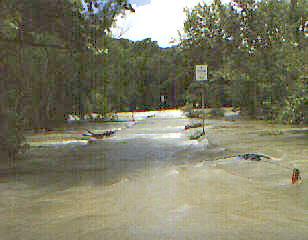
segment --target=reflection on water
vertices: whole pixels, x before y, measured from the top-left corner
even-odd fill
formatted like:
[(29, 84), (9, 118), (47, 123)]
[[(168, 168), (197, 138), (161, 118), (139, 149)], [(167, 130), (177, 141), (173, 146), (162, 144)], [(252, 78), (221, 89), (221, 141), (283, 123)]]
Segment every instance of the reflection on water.
[[(188, 121), (183, 118), (176, 118), (171, 114), (165, 116), (161, 113), (155, 118), (147, 119), (121, 131), (115, 137), (90, 145), (66, 145), (60, 148), (35, 148), (30, 151), (25, 162), (18, 163), (19, 173), (9, 176), (4, 182), (0, 182), (0, 227), (1, 239), (166, 239), (303, 239), (307, 236), (308, 186), (306, 181), (296, 187), (290, 184), (291, 168), (295, 166), (301, 169), (304, 180), (307, 169), (306, 149), (307, 139), (298, 134), (287, 134), (276, 136), (260, 136), (253, 131), (267, 127), (262, 125), (248, 122), (241, 125), (219, 121), (207, 122), (215, 127), (207, 132), (209, 144), (207, 148), (200, 147), (202, 142), (195, 145), (184, 145), (190, 133), (181, 129)], [(229, 154), (248, 152), (261, 152), (276, 158), (270, 162), (242, 161), (233, 157), (221, 159)], [(233, 125), (238, 127), (220, 127)]]

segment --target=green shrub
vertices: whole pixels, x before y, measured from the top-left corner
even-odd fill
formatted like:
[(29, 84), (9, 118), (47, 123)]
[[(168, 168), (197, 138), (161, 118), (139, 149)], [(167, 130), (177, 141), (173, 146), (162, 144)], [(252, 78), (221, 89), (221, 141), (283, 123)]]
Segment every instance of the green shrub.
[(281, 122), (291, 124), (303, 124), (303, 123), (307, 124), (307, 120), (305, 118), (305, 113), (307, 106), (307, 102), (308, 102), (307, 98), (300, 96), (292, 96), (287, 99), (285, 105), (278, 118)]
[(7, 159), (12, 160), (16, 159), (19, 154), (25, 150), (26, 150), (27, 146), (24, 142), (25, 141), (23, 127), (23, 123), (22, 119), (17, 113), (13, 112), (4, 112), (0, 113), (0, 142), (1, 140), (0, 149), (0, 153), (2, 157), (1, 159)]

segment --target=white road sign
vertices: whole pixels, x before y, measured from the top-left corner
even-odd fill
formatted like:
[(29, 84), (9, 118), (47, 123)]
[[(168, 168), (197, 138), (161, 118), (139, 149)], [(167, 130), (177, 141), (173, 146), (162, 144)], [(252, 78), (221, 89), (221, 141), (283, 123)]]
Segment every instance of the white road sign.
[(161, 98), (161, 103), (164, 103), (165, 101), (165, 96), (162, 95)]
[(206, 81), (208, 80), (207, 73), (207, 65), (196, 65), (195, 68), (196, 80), (199, 81)]

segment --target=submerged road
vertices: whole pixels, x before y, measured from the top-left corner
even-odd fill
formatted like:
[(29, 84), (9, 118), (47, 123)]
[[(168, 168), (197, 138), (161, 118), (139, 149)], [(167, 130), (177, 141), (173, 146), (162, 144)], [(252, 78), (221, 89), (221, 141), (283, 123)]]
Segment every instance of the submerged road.
[[(189, 122), (179, 111), (157, 113), (154, 118), (140, 118), (136, 125), (127, 127), (126, 123), (111, 126), (123, 129), (113, 137), (93, 144), (62, 144), (32, 148), (24, 161), (17, 163), (17, 172), (0, 182), (0, 240), (34, 239), (47, 240), (82, 239), (199, 239), (305, 239), (308, 235), (307, 222), (308, 224), (307, 183), (297, 186), (289, 186), (289, 173), (282, 169), (278, 165), (229, 159), (210, 161), (223, 154), (226, 150), (217, 139), (199, 142), (189, 140), (189, 133), (183, 127)], [(102, 130), (107, 126), (93, 125), (92, 130)], [(216, 126), (214, 120), (209, 126)]]

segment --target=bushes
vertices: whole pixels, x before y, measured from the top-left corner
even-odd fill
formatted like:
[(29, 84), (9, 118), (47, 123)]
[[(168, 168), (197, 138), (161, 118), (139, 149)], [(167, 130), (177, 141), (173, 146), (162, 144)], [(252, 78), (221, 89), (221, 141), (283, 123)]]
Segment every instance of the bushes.
[(1, 113), (0, 114), (0, 142), (1, 140), (0, 148), (0, 152), (1, 156), (5, 159), (13, 160), (17, 158), (18, 154), (26, 149), (26, 145), (24, 144), (23, 127), (22, 120), (20, 116), (16, 113), (12, 112), (3, 112)]
[[(193, 109), (193, 106), (191, 105), (186, 105), (186, 106), (181, 109), (185, 112), (185, 113), (188, 118), (201, 118), (202, 120), (203, 111), (198, 109), (198, 110)], [(214, 108), (207, 110), (206, 108), (205, 111), (205, 116), (209, 118), (217, 118), (224, 117), (225, 110), (222, 108)]]
[(307, 108), (308, 99), (304, 97), (300, 96), (291, 96), (293, 97), (289, 97), (286, 101), (285, 106), (279, 116), (279, 120), (284, 123), (295, 124), (307, 124), (307, 119), (305, 119), (305, 110), (307, 113), (307, 109), (304, 109), (306, 104), (306, 108)]

